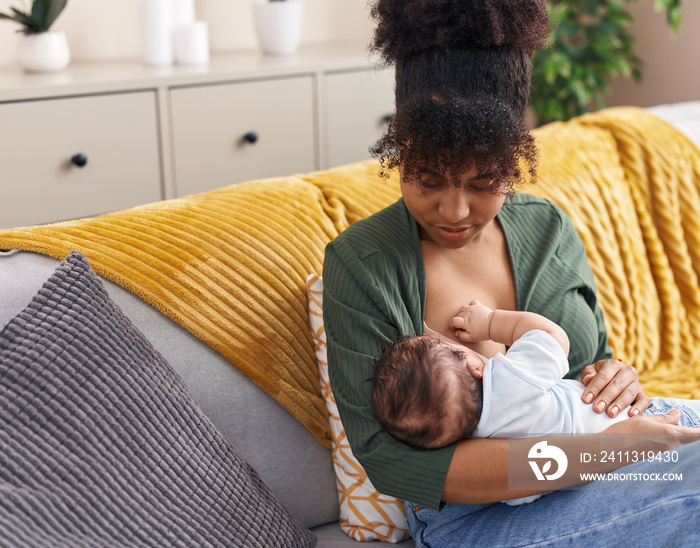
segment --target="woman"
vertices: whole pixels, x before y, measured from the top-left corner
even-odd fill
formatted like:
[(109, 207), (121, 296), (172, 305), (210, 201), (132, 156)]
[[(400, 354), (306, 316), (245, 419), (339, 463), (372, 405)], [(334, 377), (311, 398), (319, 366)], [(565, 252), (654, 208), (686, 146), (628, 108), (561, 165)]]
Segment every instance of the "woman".
[[(614, 425), (607, 432), (682, 433), (684, 442), (698, 439), (691, 430), (676, 426), (677, 412), (655, 417), (636, 417), (650, 405), (632, 368), (612, 359), (583, 244), (565, 214), (549, 202), (512, 191), (525, 180), (521, 162), (534, 174), (536, 154), (533, 140), (523, 123), (530, 82), (530, 58), (549, 32), (544, 2), (537, 0), (378, 0), (372, 10), (379, 23), (373, 47), (396, 66), (396, 113), (391, 129), (374, 148), (385, 169), (399, 168), (403, 200), (350, 227), (327, 247), (324, 268), (324, 314), (331, 384), (352, 450), (379, 491), (405, 499), (411, 531), (419, 546), (541, 545), (598, 540), (652, 543), (675, 538), (683, 521), (686, 542), (700, 535), (699, 494), (676, 491), (601, 491), (594, 482), (581, 490), (558, 491), (527, 506), (513, 507), (493, 502), (536, 494), (544, 491), (508, 490), (508, 440), (473, 439), (434, 451), (413, 450), (385, 433), (371, 412), (370, 381), (373, 364), (382, 347), (399, 336), (422, 334), (425, 326), (453, 339), (448, 323), (457, 304), (477, 300), (490, 307), (538, 312), (562, 326), (571, 340), (569, 377), (581, 377), (587, 386), (584, 401), (613, 416), (630, 405), (633, 418)], [(700, 446), (683, 445), (676, 469), (692, 475), (700, 464)], [(664, 449), (680, 445), (679, 439), (651, 446), (637, 438), (615, 449)], [(469, 345), (488, 358), (505, 349), (494, 343)], [(663, 523), (648, 518), (661, 507), (674, 509), (663, 513)], [(601, 442), (592, 435), (577, 442)]]

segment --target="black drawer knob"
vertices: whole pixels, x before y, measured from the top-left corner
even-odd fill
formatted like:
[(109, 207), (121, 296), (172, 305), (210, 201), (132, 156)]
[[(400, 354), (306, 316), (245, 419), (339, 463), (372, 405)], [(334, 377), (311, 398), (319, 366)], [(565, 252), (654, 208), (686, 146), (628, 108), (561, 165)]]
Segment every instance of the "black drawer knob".
[(258, 135), (255, 131), (251, 131), (245, 134), (244, 134), (242, 139), (244, 143), (254, 144), (258, 141)]
[(392, 122), (394, 117), (394, 114), (392, 113), (388, 113), (390, 114), (386, 114), (382, 117), (382, 121), (384, 124), (388, 124)]
[(79, 153), (74, 155), (71, 159), (71, 163), (76, 166), (80, 168), (84, 167), (87, 163), (88, 159), (86, 155), (82, 153)]

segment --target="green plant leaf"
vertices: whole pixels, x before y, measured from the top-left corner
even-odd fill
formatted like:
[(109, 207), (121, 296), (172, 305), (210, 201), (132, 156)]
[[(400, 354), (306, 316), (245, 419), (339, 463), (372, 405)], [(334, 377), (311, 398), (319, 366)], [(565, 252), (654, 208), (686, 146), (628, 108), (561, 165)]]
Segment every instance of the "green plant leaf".
[(544, 79), (547, 84), (554, 84), (556, 76), (556, 69), (551, 57), (550, 55), (543, 63), (541, 68)]
[(14, 20), (27, 28), (32, 30), (39, 31), (43, 30), (41, 21), (36, 20), (32, 15), (21, 11), (13, 7), (11, 9), (14, 14)]
[(13, 16), (0, 12), (0, 19), (12, 20), (13, 21), (18, 22), (16, 16)]
[(669, 9), (667, 13), (667, 20), (670, 27), (673, 35), (677, 35), (679, 31), (682, 19), (682, 15), (681, 11), (679, 7), (675, 8)]
[(47, 13), (50, 8), (51, 0), (34, 0), (32, 4), (31, 15), (38, 20), (45, 22)]
[(25, 27), (25, 32), (43, 32), (48, 31), (67, 4), (67, 0), (34, 0), (30, 13), (24, 12), (16, 8), (11, 8), (13, 15), (0, 13), (0, 19), (7, 19), (12, 20)]
[(655, 11), (659, 12), (665, 10), (667, 21), (673, 36), (677, 35), (680, 27), (682, 17), (681, 8), (682, 0), (655, 0), (654, 7)]
[[(640, 80), (642, 76), (642, 62), (634, 53), (635, 39), (629, 29), (632, 18), (628, 10), (629, 4), (636, 0), (548, 0), (548, 9), (552, 31), (546, 43), (546, 48), (536, 54), (532, 62), (532, 73), (531, 108), (539, 123), (565, 119), (605, 106), (604, 95), (614, 78), (622, 77)], [(655, 0), (655, 9), (665, 11), (669, 26), (674, 34), (680, 24), (682, 0)]]
[(37, 20), (48, 30), (66, 6), (68, 0), (34, 0), (32, 7), (32, 16)]

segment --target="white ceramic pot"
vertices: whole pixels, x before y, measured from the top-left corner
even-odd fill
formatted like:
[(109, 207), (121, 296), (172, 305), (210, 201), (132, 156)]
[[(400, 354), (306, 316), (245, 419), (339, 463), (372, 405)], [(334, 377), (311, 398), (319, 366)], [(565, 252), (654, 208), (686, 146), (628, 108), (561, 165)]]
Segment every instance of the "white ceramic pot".
[(297, 49), (300, 43), (303, 23), (303, 2), (299, 0), (288, 0), (272, 2), (268, 0), (260, 0), (253, 4), (256, 27), (259, 40), (265, 53), (276, 55), (286, 55), (293, 54)]
[(66, 68), (70, 61), (70, 54), (68, 42), (63, 31), (49, 31), (33, 34), (19, 34), (18, 59), (21, 66), (28, 72), (57, 72)]

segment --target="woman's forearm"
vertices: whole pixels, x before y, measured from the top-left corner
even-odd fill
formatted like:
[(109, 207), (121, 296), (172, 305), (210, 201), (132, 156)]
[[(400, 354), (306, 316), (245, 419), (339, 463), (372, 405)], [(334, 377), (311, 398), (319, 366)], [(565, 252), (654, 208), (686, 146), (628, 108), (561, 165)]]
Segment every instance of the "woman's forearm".
[[(443, 502), (470, 503), (484, 503), (523, 497), (582, 484), (588, 482), (582, 478), (589, 474), (605, 474), (632, 463), (630, 459), (587, 459), (586, 455), (619, 454), (646, 456), (673, 449), (684, 443), (697, 440), (700, 436), (698, 430), (672, 426), (673, 422), (664, 416), (651, 417), (640, 417), (618, 423), (607, 432), (589, 435), (536, 437), (511, 439), (474, 438), (460, 442), (454, 454), (445, 479), (442, 497)], [(532, 462), (537, 466), (544, 466), (545, 460), (539, 459), (533, 449), (539, 442), (559, 450), (566, 456), (565, 473), (556, 479), (540, 481), (535, 475)], [(552, 464), (549, 470), (550, 474), (558, 471), (558, 464)], [(525, 488), (509, 489), (509, 485)]]
[[(473, 438), (459, 443), (453, 457), (447, 473), (443, 489), (442, 498), (443, 502), (464, 503), (480, 503), (493, 502), (513, 498), (507, 489), (508, 481), (508, 439), (487, 439)], [(532, 492), (514, 496), (526, 496), (536, 493)]]
[[(474, 438), (460, 442), (454, 454), (444, 483), (442, 501), (447, 502), (475, 504), (493, 502), (529, 496), (551, 491), (552, 487), (548, 484), (541, 489), (512, 490), (508, 488), (509, 480), (509, 439)], [(527, 438), (533, 445), (545, 438)]]

